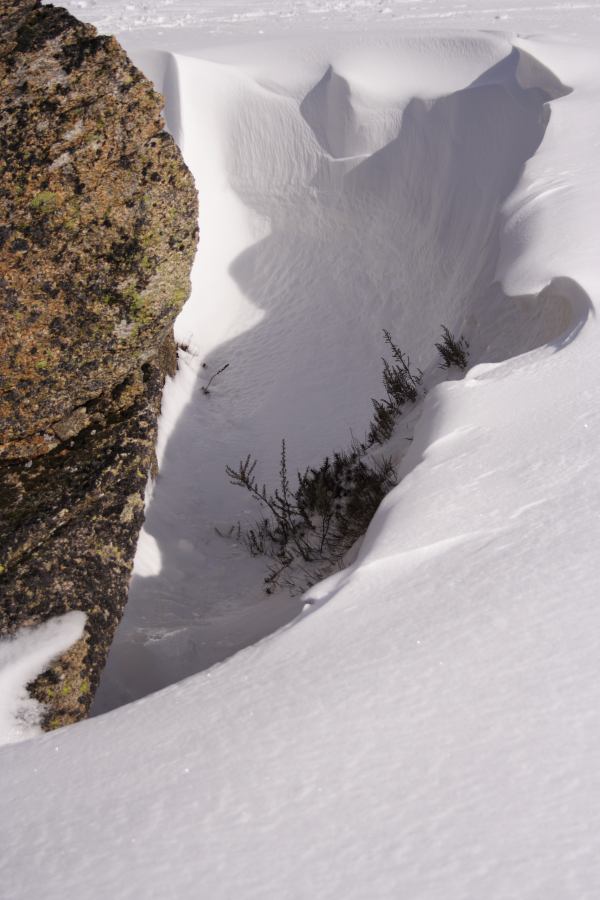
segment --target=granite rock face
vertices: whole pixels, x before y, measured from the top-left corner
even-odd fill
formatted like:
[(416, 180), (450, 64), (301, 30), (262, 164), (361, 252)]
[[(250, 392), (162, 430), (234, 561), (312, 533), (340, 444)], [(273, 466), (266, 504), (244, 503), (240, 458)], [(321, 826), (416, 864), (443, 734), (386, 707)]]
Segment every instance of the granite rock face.
[(172, 138), (163, 129), (162, 100), (112, 37), (101, 36), (62, 9), (27, 0), (0, 0), (0, 635), (76, 608), (88, 614), (85, 637), (30, 686), (31, 693), (47, 705), (46, 727), (55, 727), (85, 716), (124, 606), (138, 532), (143, 519), (143, 491), (154, 456), (155, 431), (164, 376), (177, 364), (171, 324), (189, 293), (189, 274), (197, 242), (197, 200), (193, 181)]

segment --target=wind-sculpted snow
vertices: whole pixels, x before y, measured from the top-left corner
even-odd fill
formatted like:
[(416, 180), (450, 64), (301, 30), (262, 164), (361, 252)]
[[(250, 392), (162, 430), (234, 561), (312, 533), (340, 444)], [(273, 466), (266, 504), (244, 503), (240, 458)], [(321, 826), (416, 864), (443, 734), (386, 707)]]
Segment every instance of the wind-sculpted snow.
[[(280, 438), (286, 437), (292, 472), (314, 464), (365, 431), (379, 387), (382, 328), (389, 328), (415, 362), (434, 378), (437, 364), (434, 347), (442, 323), (469, 336), (472, 361), (496, 361), (553, 341), (574, 325), (569, 297), (547, 288), (540, 297), (508, 299), (495, 279), (504, 222), (503, 205), (541, 143), (550, 114), (548, 100), (569, 92), (549, 70), (502, 40), (467, 37), (420, 40), (384, 41), (376, 54), (351, 37), (332, 47), (304, 45), (284, 68), (285, 45), (274, 43), (259, 64), (248, 47), (191, 53), (140, 52), (135, 57), (165, 95), (167, 119), (200, 186), (202, 249), (196, 263), (193, 298), (178, 321), (178, 336), (193, 353), (184, 355), (185, 370), (166, 395), (172, 422), (164, 424), (158, 453), (163, 467), (151, 501), (126, 617), (114, 646), (96, 707), (102, 710), (193, 673), (274, 628), (299, 611), (289, 600), (266, 608), (263, 594), (264, 562), (246, 560), (244, 549), (221, 538), (239, 520), (251, 523), (257, 514), (227, 482), (223, 468), (253, 452), (268, 483), (278, 478)], [(440, 79), (429, 62), (442, 48), (458, 69)], [(208, 398), (199, 390), (205, 361), (206, 380), (226, 362), (231, 364)], [(411, 429), (401, 428), (397, 456)], [(422, 72), (423, 96), (414, 96)]]
[[(533, 0), (521, 17), (513, 2), (461, 12), (454, 0), (390, 3), (391, 14), (421, 15), (426, 38), (396, 31), (334, 36), (337, 12), (326, 19), (331, 31), (303, 39), (211, 46), (207, 34), (136, 34), (131, 42), (155, 47), (146, 65), (179, 111), (176, 129), (200, 189), (202, 237), (192, 299), (178, 323), (179, 339), (190, 341), (178, 377), (166, 387), (160, 454), (164, 465), (149, 502), (148, 530), (140, 543), (129, 616), (106, 679), (107, 707), (221, 657), (269, 629), (282, 598), (258, 599), (263, 568), (213, 531), (254, 511), (224, 482), (223, 465), (255, 452), (267, 481), (276, 473), (279, 438), (286, 434), (294, 465), (316, 460), (365, 426), (371, 395), (379, 396), (380, 328), (389, 326), (433, 384), (410, 439), (401, 425), (390, 446), (403, 478), (381, 505), (351, 565), (310, 589), (304, 614), (280, 631), (195, 677), (70, 729), (0, 752), (2, 890), (17, 900), (29, 898), (214, 898), (326, 900), (592, 899), (600, 893), (598, 589), (600, 403), (597, 307), (600, 285), (596, 224), (600, 213), (598, 28), (592, 13)], [(430, 349), (442, 321), (470, 338), (473, 364), (462, 380), (444, 380)], [(439, 16), (498, 29), (506, 10), (513, 33), (553, 36), (507, 38), (439, 32)], [(199, 388), (227, 360), (231, 366), (204, 396)], [(217, 7), (195, 3), (190, 16), (213, 15)], [(531, 27), (531, 15), (544, 6), (544, 28)], [(228, 2), (222, 28), (237, 29), (232, 17)], [(238, 33), (247, 37), (248, 6)], [(276, 9), (266, 1), (259, 22)]]

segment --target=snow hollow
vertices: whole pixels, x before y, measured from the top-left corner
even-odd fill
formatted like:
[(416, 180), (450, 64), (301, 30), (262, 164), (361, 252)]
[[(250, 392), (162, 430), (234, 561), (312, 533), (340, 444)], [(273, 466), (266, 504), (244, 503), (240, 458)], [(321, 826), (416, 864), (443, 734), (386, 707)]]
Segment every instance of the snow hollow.
[[(265, 560), (248, 558), (244, 548), (217, 535), (238, 521), (250, 523), (259, 511), (228, 482), (223, 468), (252, 453), (259, 461), (259, 480), (276, 483), (281, 439), (286, 438), (291, 473), (305, 469), (364, 434), (372, 411), (371, 398), (380, 394), (382, 331), (385, 327), (434, 381), (438, 359), (433, 346), (443, 323), (471, 341), (471, 363), (496, 361), (528, 350), (567, 332), (579, 313), (563, 290), (549, 288), (539, 297), (508, 299), (495, 279), (504, 220), (503, 206), (543, 139), (552, 100), (568, 91), (546, 68), (499, 37), (379, 36), (366, 42), (355, 36), (201, 50), (201, 32), (171, 35), (172, 50), (133, 49), (133, 58), (165, 94), (167, 123), (182, 148), (199, 188), (201, 243), (193, 278), (193, 294), (177, 323), (176, 334), (183, 347), (180, 373), (166, 388), (159, 451), (161, 474), (151, 495), (125, 618), (115, 642), (94, 708), (98, 713), (178, 680), (229, 655), (295, 616), (301, 607), (286, 595), (264, 597)], [(413, 432), (400, 426), (394, 452), (399, 463)], [(230, 365), (206, 396), (200, 388), (225, 363)]]

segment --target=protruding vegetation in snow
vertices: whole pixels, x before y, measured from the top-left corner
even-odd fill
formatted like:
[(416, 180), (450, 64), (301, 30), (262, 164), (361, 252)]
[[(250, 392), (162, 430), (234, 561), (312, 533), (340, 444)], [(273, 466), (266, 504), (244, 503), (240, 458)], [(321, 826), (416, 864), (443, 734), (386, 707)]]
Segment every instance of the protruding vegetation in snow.
[(462, 335), (458, 338), (453, 335), (446, 326), (442, 326), (442, 339), (435, 346), (442, 358), (441, 368), (447, 369), (454, 367), (463, 370), (467, 368), (468, 362), (469, 345), (466, 339)]
[(386, 398), (377, 400), (373, 399), (374, 414), (370, 427), (367, 440), (367, 445), (382, 444), (390, 438), (393, 432), (395, 424), (407, 403), (414, 404), (417, 400), (420, 394), (424, 393), (422, 388), (423, 372), (418, 368), (414, 373), (411, 369), (410, 357), (402, 352), (392, 339), (390, 332), (384, 329), (384, 339), (391, 349), (394, 362), (390, 363), (382, 356), (383, 368), (382, 379), (386, 392)]
[[(410, 358), (393, 340), (389, 331), (384, 329), (384, 339), (392, 351), (393, 363), (382, 357), (383, 367), (382, 379), (386, 392), (386, 398), (373, 401), (374, 415), (364, 442), (353, 440), (350, 450), (335, 452), (316, 468), (310, 467), (297, 475), (298, 486), (294, 491), (290, 485), (287, 465), (286, 442), (282, 439), (279, 486), (272, 491), (257, 482), (255, 471), (257, 461), (249, 453), (236, 469), (225, 466), (232, 485), (243, 487), (259, 502), (266, 514), (243, 532), (240, 522), (226, 536), (234, 536), (245, 545), (252, 556), (266, 555), (276, 561), (265, 579), (267, 593), (271, 593), (276, 585), (288, 587), (293, 594), (303, 591), (320, 579), (333, 567), (340, 564), (351, 547), (365, 532), (382, 499), (397, 483), (396, 471), (390, 458), (372, 453), (375, 444), (382, 445), (391, 438), (398, 420), (407, 405), (413, 405), (426, 394), (422, 370), (412, 370)], [(466, 368), (468, 344), (464, 338), (457, 339), (442, 325), (443, 341), (436, 345), (449, 365)]]
[(243, 533), (239, 523), (236, 534), (253, 556), (266, 555), (275, 561), (265, 579), (267, 593), (272, 593), (276, 586), (287, 587), (293, 594), (302, 592), (324, 576), (330, 568), (340, 563), (354, 542), (363, 534), (383, 497), (397, 483), (394, 467), (388, 458), (366, 458), (364, 445), (355, 445), (348, 451), (335, 452), (332, 458), (327, 457), (320, 466), (297, 474), (297, 488), (291, 488), (287, 467), (286, 442), (282, 440), (279, 486), (272, 491), (259, 485), (254, 474), (257, 461), (249, 455), (235, 469), (227, 465), (226, 470), (232, 484), (246, 488), (267, 514)]
[(226, 364), (219, 368), (210, 378), (208, 382), (205, 386), (202, 386), (202, 392), (207, 396), (210, 392), (210, 387), (214, 380), (227, 369), (229, 368), (230, 363), (226, 363)]

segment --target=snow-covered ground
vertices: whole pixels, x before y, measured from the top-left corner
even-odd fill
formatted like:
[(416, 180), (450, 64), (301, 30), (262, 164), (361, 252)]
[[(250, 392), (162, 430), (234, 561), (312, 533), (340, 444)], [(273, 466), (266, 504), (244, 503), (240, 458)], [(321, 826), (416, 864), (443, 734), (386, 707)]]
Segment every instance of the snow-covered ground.
[(295, 37), (300, 32), (320, 30), (334, 32), (342, 28), (369, 29), (379, 26), (401, 28), (473, 27), (478, 29), (541, 28), (546, 32), (579, 34), (582, 21), (586, 29), (600, 20), (600, 10), (595, 0), (450, 0), (282, 0), (254, 0), (247, 2), (238, 0), (129, 0), (70, 0), (67, 7), (81, 19), (92, 22), (102, 30), (146, 42), (150, 30), (162, 40), (169, 31), (200, 27), (210, 41), (259, 35), (290, 34)]
[[(600, 534), (600, 480), (594, 455), (600, 436), (598, 328), (594, 311), (600, 297), (600, 259), (595, 231), (599, 213), (600, 12), (593, 3), (419, 2), (160, 3), (73, 2), (70, 9), (118, 36), (165, 94), (167, 119), (198, 181), (201, 237), (192, 297), (177, 323), (177, 336), (188, 345), (178, 376), (166, 387), (159, 453), (162, 471), (150, 497), (129, 604), (98, 698), (97, 713), (188, 675), (287, 622), (278, 632), (179, 684), (71, 728), (0, 750), (0, 886), (9, 898), (438, 898), (596, 898), (600, 890), (600, 663), (597, 556)], [(411, 443), (402, 424), (391, 447), (404, 478), (382, 504), (351, 566), (311, 589), (303, 615), (294, 601), (261, 593), (263, 564), (214, 531), (253, 511), (242, 492), (227, 484), (223, 468), (251, 452), (260, 459), (262, 478), (276, 479), (280, 438), (286, 436), (292, 469), (316, 462), (368, 425), (371, 396), (380, 396), (381, 328), (389, 328), (433, 384), (440, 376), (432, 348), (443, 323), (469, 337), (473, 366), (464, 378), (434, 385), (423, 405)], [(231, 364), (206, 397), (200, 387), (226, 361)]]

